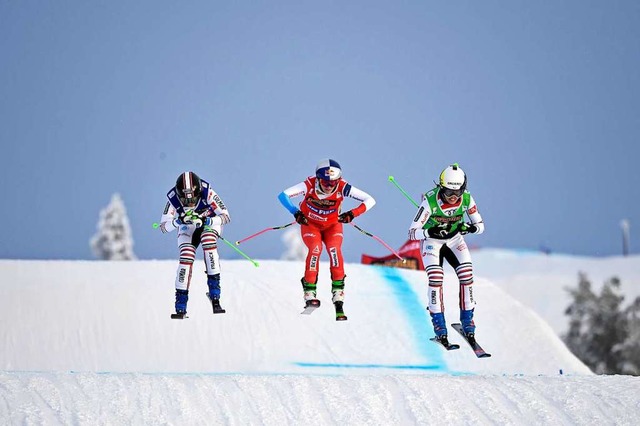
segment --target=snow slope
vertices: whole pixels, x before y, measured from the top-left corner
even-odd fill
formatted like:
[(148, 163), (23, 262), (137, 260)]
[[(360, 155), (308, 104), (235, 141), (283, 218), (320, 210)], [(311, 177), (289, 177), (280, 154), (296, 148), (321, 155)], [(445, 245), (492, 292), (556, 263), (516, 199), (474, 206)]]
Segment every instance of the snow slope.
[[(347, 264), (347, 322), (335, 322), (325, 264), (319, 283), (322, 307), (311, 316), (302, 316), (300, 276), (304, 266), (299, 262), (261, 260), (259, 269), (244, 261), (224, 261), (223, 304), (228, 314), (213, 316), (205, 296), (206, 286), (201, 264), (194, 271), (188, 320), (172, 320), (174, 261), (100, 262), (79, 261), (0, 261), (3, 280), (0, 286), (0, 423), (11, 424), (297, 424), (305, 422), (324, 424), (434, 424), (444, 422), (474, 424), (590, 424), (594, 422), (633, 424), (640, 416), (639, 379), (625, 376), (595, 376), (565, 348), (550, 326), (529, 309), (480, 275), (476, 282), (478, 340), (494, 357), (478, 360), (467, 346), (449, 353), (427, 339), (433, 335), (427, 315), (423, 272)], [(456, 321), (457, 286), (450, 273), (445, 278), (448, 323)], [(453, 341), (464, 342), (451, 331)]]

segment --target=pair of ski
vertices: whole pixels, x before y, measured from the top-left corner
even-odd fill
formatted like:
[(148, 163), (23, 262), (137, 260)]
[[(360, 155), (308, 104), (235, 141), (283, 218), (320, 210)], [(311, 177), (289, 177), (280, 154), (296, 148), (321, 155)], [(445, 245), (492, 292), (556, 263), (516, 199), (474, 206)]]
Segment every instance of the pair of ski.
[[(213, 299), (211, 299), (208, 292), (206, 294), (207, 299), (209, 300), (212, 305), (213, 313), (215, 314), (219, 314), (226, 313), (226, 310), (221, 307), (218, 302), (217, 304), (213, 302)], [(171, 314), (171, 319), (185, 319), (189, 317), (184, 313), (173, 313), (175, 314)]]
[[(303, 315), (309, 315), (313, 313), (316, 309), (320, 307), (321, 303), (319, 299), (312, 299), (308, 300), (307, 299), (304, 309), (301, 313)], [(347, 316), (344, 313), (341, 306), (340, 307), (336, 306), (336, 321), (343, 321), (347, 320)]]
[[(491, 354), (486, 352), (477, 342), (475, 339), (475, 336), (469, 336), (464, 332), (460, 323), (455, 323), (451, 326), (462, 336), (472, 349), (478, 358), (484, 358), (491, 357)], [(445, 342), (438, 339), (435, 337), (429, 339), (439, 344), (449, 351), (459, 349), (460, 345), (456, 344), (452, 344), (447, 341)]]

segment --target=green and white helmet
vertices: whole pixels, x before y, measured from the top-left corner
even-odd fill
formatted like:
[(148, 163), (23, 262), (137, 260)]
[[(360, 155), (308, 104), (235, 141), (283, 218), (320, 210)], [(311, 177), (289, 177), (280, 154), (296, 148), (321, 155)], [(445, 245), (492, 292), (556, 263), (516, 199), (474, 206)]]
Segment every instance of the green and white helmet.
[(466, 190), (467, 184), (467, 180), (465, 172), (459, 167), (458, 163), (454, 163), (443, 170), (440, 175), (439, 180), (439, 185), (442, 189), (445, 196), (454, 195), (460, 196)]

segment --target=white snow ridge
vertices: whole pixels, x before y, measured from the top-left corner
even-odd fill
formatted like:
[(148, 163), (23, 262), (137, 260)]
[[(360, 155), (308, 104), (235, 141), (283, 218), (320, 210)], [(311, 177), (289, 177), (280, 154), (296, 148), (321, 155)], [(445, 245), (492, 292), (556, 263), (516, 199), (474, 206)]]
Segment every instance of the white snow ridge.
[[(335, 322), (326, 263), (322, 265), (318, 293), (323, 305), (310, 316), (299, 315), (303, 306), (300, 280), (304, 265), (298, 261), (262, 260), (258, 269), (247, 261), (223, 259), (222, 304), (228, 313), (214, 316), (205, 295), (207, 290), (202, 264), (195, 265), (186, 320), (172, 320), (175, 261), (0, 261), (0, 324), (0, 424), (160, 425), (165, 424), (206, 425), (219, 424), (242, 425), (325, 424), (331, 425), (530, 424), (637, 424), (640, 417), (640, 379), (630, 376), (597, 376), (571, 354), (546, 321), (481, 275), (475, 283), (477, 339), (493, 357), (478, 359), (460, 337), (450, 328), (450, 340), (461, 345), (461, 349), (448, 352), (428, 339), (433, 335), (426, 307), (426, 276), (423, 272), (347, 264), (345, 311), (349, 321)], [(445, 270), (445, 299), (448, 324), (457, 322), (457, 282), (451, 270)]]

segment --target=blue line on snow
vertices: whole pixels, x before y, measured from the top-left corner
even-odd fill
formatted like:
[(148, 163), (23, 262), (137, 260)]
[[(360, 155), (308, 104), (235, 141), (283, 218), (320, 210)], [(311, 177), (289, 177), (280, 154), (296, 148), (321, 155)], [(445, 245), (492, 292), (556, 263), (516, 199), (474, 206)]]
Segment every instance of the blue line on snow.
[(428, 339), (433, 336), (431, 329), (431, 322), (426, 309), (421, 303), (417, 295), (412, 289), (409, 283), (401, 275), (398, 269), (390, 267), (375, 266), (385, 280), (385, 282), (391, 289), (402, 311), (406, 316), (407, 321), (414, 335), (416, 349), (428, 362), (439, 366), (440, 371), (448, 372), (446, 362), (442, 356), (442, 349)]
[(385, 284), (389, 287), (396, 300), (401, 312), (406, 316), (406, 320), (413, 334), (415, 347), (418, 352), (426, 361), (425, 365), (395, 364), (349, 364), (294, 362), (294, 364), (303, 367), (353, 368), (372, 369), (377, 368), (419, 370), (426, 370), (450, 373), (445, 360), (442, 355), (442, 349), (429, 340), (433, 335), (431, 328), (431, 321), (426, 309), (420, 301), (418, 296), (412, 289), (410, 283), (403, 278), (398, 269), (389, 267), (373, 266), (381, 275)]
[(314, 363), (300, 362), (296, 362), (293, 364), (303, 367), (317, 367), (340, 368), (361, 368), (372, 369), (376, 368), (383, 369), (399, 369), (422, 370), (441, 370), (441, 365), (404, 365), (382, 364), (349, 364), (327, 363)]

